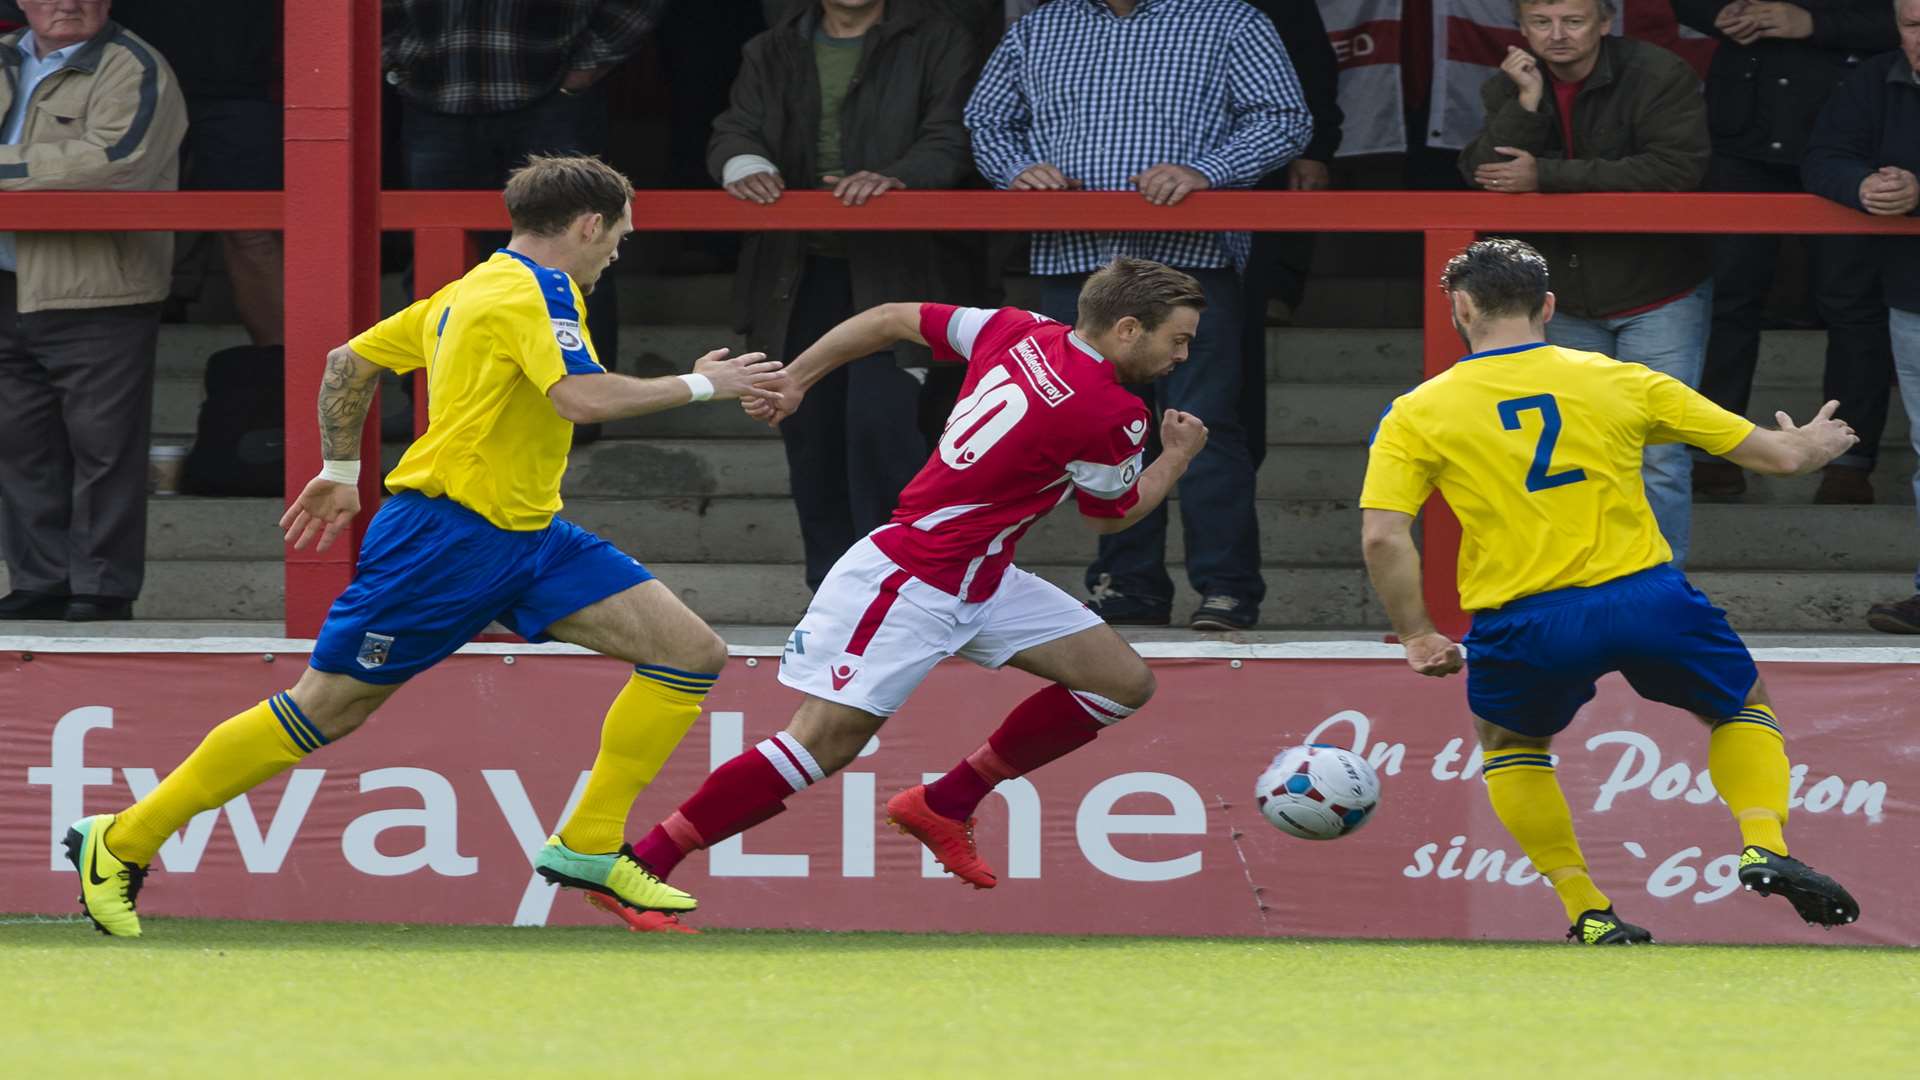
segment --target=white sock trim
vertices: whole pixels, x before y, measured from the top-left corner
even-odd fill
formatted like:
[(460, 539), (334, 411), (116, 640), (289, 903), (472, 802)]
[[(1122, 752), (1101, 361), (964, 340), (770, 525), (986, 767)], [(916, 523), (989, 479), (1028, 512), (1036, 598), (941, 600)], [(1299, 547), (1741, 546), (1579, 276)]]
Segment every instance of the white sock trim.
[(1134, 714), (1136, 710), (1122, 705), (1103, 696), (1086, 691), (1073, 690), (1069, 693), (1087, 713), (1103, 725), (1110, 726)]
[(826, 775), (815, 759), (806, 748), (787, 732), (783, 731), (776, 734), (774, 738), (791, 753), (804, 769), (811, 782), (816, 783), (822, 781)]
[(810, 784), (785, 751), (771, 738), (756, 744), (755, 748), (774, 768), (796, 793), (802, 791)]

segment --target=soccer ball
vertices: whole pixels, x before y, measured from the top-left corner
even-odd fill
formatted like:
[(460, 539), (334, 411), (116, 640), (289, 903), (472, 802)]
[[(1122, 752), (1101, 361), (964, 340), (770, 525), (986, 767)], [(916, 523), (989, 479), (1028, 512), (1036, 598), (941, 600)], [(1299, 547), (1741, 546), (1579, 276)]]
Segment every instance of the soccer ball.
[(1298, 838), (1313, 840), (1334, 840), (1361, 827), (1369, 818), (1380, 797), (1380, 781), (1374, 769), (1360, 754), (1324, 743), (1288, 748), (1277, 755), (1256, 783), (1256, 802), (1265, 818), (1278, 829)]

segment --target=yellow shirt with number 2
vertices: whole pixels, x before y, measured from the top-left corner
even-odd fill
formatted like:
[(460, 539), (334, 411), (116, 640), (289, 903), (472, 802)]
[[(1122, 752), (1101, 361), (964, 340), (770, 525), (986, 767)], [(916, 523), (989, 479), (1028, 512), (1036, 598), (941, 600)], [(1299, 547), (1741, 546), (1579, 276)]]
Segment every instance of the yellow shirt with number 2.
[(1536, 344), (1475, 354), (1392, 402), (1373, 440), (1360, 506), (1416, 514), (1436, 487), (1463, 524), (1458, 579), (1463, 609), (1484, 610), (1548, 590), (1596, 585), (1670, 561), (1671, 549), (1659, 531), (1642, 486), (1642, 456), (1646, 445), (1683, 442), (1720, 455), (1742, 443), (1755, 426), (1665, 374), (1598, 354)]

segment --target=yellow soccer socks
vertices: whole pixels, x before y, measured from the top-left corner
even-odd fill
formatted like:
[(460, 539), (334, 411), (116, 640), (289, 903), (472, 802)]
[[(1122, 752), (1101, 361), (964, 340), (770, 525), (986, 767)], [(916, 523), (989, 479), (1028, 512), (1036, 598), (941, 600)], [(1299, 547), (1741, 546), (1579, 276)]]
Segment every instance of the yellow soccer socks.
[(106, 839), (110, 851), (121, 860), (141, 866), (149, 864), (167, 838), (197, 814), (218, 807), (300, 761), (307, 754), (328, 742), (286, 693), (281, 693), (221, 723), (208, 733), (199, 746), (146, 797), (116, 816)]
[(1584, 911), (1609, 909), (1611, 901), (1593, 884), (1575, 835), (1570, 808), (1558, 784), (1551, 755), (1540, 749), (1487, 750), (1483, 770), (1490, 801), (1497, 815), (1534, 866), (1552, 884), (1564, 906), (1570, 923), (1577, 920)]
[(563, 845), (584, 855), (616, 852), (623, 846), (626, 821), (637, 796), (653, 780), (700, 714), (702, 703), (719, 675), (690, 673), (655, 665), (640, 665), (610, 707), (603, 724), (600, 748), (579, 803), (558, 834)]
[(1758, 846), (1779, 855), (1789, 854), (1782, 831), (1788, 812), (1790, 769), (1782, 732), (1770, 706), (1752, 704), (1713, 728), (1709, 748), (1709, 771), (1714, 786), (1729, 807), (1739, 827), (1744, 845)]

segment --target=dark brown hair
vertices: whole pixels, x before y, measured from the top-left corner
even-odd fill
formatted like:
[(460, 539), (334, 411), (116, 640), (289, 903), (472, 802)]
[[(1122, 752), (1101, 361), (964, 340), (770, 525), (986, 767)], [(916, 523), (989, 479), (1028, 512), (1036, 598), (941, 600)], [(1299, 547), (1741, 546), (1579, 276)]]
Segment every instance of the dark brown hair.
[(1202, 310), (1207, 306), (1202, 286), (1192, 276), (1162, 264), (1139, 258), (1119, 257), (1089, 276), (1078, 297), (1078, 321), (1084, 331), (1095, 332), (1106, 330), (1128, 315), (1136, 318), (1147, 331), (1155, 330), (1178, 306)]
[(619, 221), (634, 192), (630, 181), (621, 173), (595, 157), (530, 155), (526, 163), (509, 176), (504, 193), (504, 200), (515, 232), (546, 236), (562, 233), (581, 214), (600, 213), (610, 223)]
[(1535, 248), (1523, 241), (1509, 238), (1495, 238), (1476, 242), (1448, 261), (1441, 276), (1440, 286), (1448, 293), (1463, 292), (1470, 297), (1482, 315), (1492, 317), (1521, 316), (1532, 317), (1541, 314), (1549, 287), (1548, 263)]

